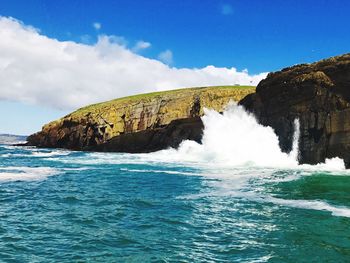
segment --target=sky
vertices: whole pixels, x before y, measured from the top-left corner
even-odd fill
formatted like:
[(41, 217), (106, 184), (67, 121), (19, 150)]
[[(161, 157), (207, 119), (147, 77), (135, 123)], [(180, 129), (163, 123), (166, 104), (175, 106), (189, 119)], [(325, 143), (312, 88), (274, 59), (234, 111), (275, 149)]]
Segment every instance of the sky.
[(0, 9), (0, 133), (30, 134), (41, 129), (42, 125), (85, 105), (133, 94), (194, 86), (243, 84), (255, 85), (269, 73), (299, 63), (307, 63), (349, 52), (350, 42), (350, 20), (348, 16), (350, 9), (350, 1), (306, 0), (239, 0), (221, 1), (209, 0), (167, 1), (161, 0), (145, 1), (137, 0), (123, 1), (61, 0), (57, 1), (29, 0), (1, 0)]

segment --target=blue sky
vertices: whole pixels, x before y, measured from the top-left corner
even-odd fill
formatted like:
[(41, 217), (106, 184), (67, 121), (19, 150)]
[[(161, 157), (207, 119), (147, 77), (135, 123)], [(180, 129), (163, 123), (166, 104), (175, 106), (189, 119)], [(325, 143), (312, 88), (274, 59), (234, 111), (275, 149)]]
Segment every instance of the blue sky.
[[(228, 68), (235, 67), (239, 72), (247, 68), (250, 74), (273, 71), (295, 64), (314, 61), (331, 56), (349, 52), (350, 40), (350, 20), (348, 16), (350, 9), (350, 1), (325, 1), (292, 0), (218, 1), (209, 0), (195, 1), (164, 1), (159, 0), (147, 1), (93, 1), (89, 0), (73, 1), (34, 1), (2, 0), (0, 6), (0, 16), (12, 17), (20, 21), (25, 25), (30, 25), (40, 30), (40, 34), (61, 41), (72, 41), (89, 45), (95, 45), (99, 35), (118, 36), (130, 50), (140, 40), (152, 44), (147, 48), (139, 51), (138, 55), (153, 59), (160, 59), (159, 54), (168, 50), (171, 54), (170, 67), (183, 68), (203, 68), (209, 65)], [(18, 101), (14, 97), (12, 103), (0, 99), (0, 111), (12, 112), (0, 120), (5, 125), (0, 128), (0, 132), (23, 133), (30, 133), (38, 129), (47, 121), (69, 112), (71, 108), (57, 107), (35, 101)], [(93, 27), (93, 23), (100, 23), (100, 28)], [(18, 121), (24, 125), (18, 127)]]

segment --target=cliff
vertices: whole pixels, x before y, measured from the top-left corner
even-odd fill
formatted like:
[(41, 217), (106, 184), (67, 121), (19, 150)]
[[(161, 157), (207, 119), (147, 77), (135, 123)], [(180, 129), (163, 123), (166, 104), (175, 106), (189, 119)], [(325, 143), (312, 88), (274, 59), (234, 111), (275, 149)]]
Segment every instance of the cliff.
[(256, 93), (247, 96), (240, 103), (256, 115), (261, 124), (273, 127), (279, 138), (281, 148), (286, 152), (290, 152), (292, 145), (292, 138), (294, 130), (293, 123), (294, 119), (299, 119), (300, 123), (299, 159), (300, 163), (314, 164), (324, 162), (326, 158), (339, 157), (345, 159), (346, 167), (350, 168), (350, 53), (340, 56), (334, 57), (311, 64), (296, 65), (268, 75), (266, 79), (260, 82), (256, 89)]
[(28, 137), (28, 145), (43, 147), (53, 147), (80, 150), (112, 151), (123, 152), (150, 152), (170, 147), (177, 147), (182, 140), (189, 139), (200, 141), (203, 127), (200, 117), (203, 113), (203, 108), (210, 108), (221, 112), (230, 100), (238, 101), (247, 95), (255, 91), (255, 87), (237, 86), (225, 86), (221, 87), (209, 87), (184, 89), (131, 96), (88, 106), (80, 109), (60, 119), (45, 125), (41, 131)]

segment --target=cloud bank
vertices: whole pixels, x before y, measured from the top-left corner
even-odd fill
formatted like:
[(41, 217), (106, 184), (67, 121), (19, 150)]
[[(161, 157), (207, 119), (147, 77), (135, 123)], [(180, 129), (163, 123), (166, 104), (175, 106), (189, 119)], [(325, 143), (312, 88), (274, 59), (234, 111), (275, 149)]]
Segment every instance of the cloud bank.
[[(256, 75), (249, 75), (247, 71), (240, 72), (233, 68), (219, 68), (212, 66), (196, 69), (170, 67), (159, 60), (146, 58), (134, 52), (125, 45), (122, 38), (112, 36), (100, 35), (96, 44), (89, 45), (67, 41), (59, 41), (43, 35), (36, 29), (12, 18), (0, 17), (0, 100), (7, 100), (52, 107), (57, 109), (70, 110), (88, 104), (139, 93), (165, 90), (184, 87), (203, 86), (213, 85), (248, 84), (255, 85), (266, 76), (266, 72)], [(142, 49), (150, 45), (144, 44), (139, 46)]]

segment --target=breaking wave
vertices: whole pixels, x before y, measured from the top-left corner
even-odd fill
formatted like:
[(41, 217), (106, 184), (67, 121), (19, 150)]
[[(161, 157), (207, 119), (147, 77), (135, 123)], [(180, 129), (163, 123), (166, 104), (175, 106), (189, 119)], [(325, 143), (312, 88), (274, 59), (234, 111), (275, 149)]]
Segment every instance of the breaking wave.
[(48, 167), (7, 167), (5, 168), (1, 167), (0, 170), (0, 182), (15, 181), (26, 181), (41, 180), (45, 179), (49, 176), (56, 175), (60, 173), (60, 170), (54, 168)]
[(294, 124), (295, 130), (293, 138), (293, 144), (292, 151), (288, 154), (281, 151), (278, 138), (273, 129), (270, 127), (259, 124), (254, 115), (247, 112), (243, 107), (231, 102), (222, 114), (212, 110), (205, 109), (205, 114), (202, 118), (204, 125), (202, 144), (188, 140), (182, 142), (178, 149), (170, 149), (151, 154), (154, 158), (165, 161), (181, 161), (211, 165), (231, 166), (232, 167), (244, 166), (263, 167), (288, 168), (325, 169), (338, 169), (345, 170), (344, 162), (338, 158), (327, 160), (324, 164), (320, 164), (315, 166), (308, 165), (306, 166), (298, 164), (298, 145), (300, 133), (300, 128), (299, 121), (295, 120)]
[[(321, 171), (337, 175), (350, 175), (345, 169), (343, 160), (339, 158), (330, 159), (323, 163), (315, 165), (298, 165), (300, 126), (297, 119), (294, 123), (295, 128), (292, 151), (288, 154), (281, 151), (278, 138), (273, 129), (259, 124), (254, 116), (236, 104), (230, 104), (222, 114), (212, 110), (205, 110), (205, 114), (202, 118), (204, 126), (203, 136), (201, 144), (189, 140), (182, 142), (178, 149), (170, 149), (148, 154), (102, 153), (72, 153), (68, 151), (30, 148), (21, 148), (23, 152), (16, 152), (12, 146), (1, 146), (6, 150), (10, 150), (1, 156), (6, 158), (29, 157), (39, 159), (47, 164), (58, 162), (63, 163), (64, 168), (40, 167), (12, 167), (0, 168), (0, 182), (9, 181), (43, 180), (50, 176), (63, 173), (67, 171), (79, 169), (83, 171), (90, 168), (85, 167), (75, 168), (68, 168), (67, 165), (77, 164), (92, 167), (96, 169), (113, 169), (126, 172), (150, 174), (160, 174), (194, 176), (201, 176), (210, 178), (209, 183), (213, 185), (219, 195), (231, 195), (255, 202), (270, 203), (280, 206), (327, 211), (337, 216), (350, 217), (350, 208), (342, 206), (335, 206), (323, 200), (298, 200), (278, 198), (272, 195), (259, 193), (257, 189), (265, 184), (271, 183), (293, 181), (305, 176), (312, 176)], [(192, 196), (196, 198), (201, 196)]]

